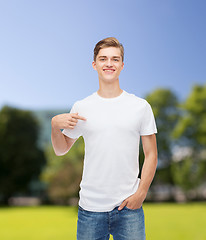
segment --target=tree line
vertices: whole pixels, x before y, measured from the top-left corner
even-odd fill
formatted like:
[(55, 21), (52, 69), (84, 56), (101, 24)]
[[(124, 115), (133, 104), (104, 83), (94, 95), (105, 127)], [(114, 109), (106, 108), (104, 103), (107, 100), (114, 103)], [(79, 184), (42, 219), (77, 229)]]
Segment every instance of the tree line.
[[(55, 154), (50, 143), (42, 149), (38, 144), (38, 139), (40, 128), (40, 124), (32, 112), (19, 109), (8, 106), (4, 106), (0, 112), (0, 203), (4, 204), (8, 204), (8, 199), (13, 196), (39, 196), (45, 203), (66, 204), (73, 198), (78, 198), (79, 185), (82, 173), (84, 153), (84, 142), (82, 136), (77, 140), (70, 151), (66, 155), (58, 157)], [(180, 101), (174, 92), (169, 89), (159, 88), (144, 97), (151, 104), (155, 117), (158, 130), (157, 138), (158, 150), (158, 166), (156, 174), (150, 189), (156, 186), (167, 184), (180, 187), (189, 200), (189, 191), (195, 189), (206, 182), (206, 85), (194, 85), (190, 93), (184, 101)], [(142, 166), (144, 157), (141, 145), (140, 148), (140, 166)]]

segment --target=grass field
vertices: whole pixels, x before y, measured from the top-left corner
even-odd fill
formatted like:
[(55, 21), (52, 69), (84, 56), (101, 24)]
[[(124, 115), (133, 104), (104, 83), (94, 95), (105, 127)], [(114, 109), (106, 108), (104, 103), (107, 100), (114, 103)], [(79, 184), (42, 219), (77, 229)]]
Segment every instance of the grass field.
[[(20, 207), (0, 208), (0, 239), (3, 240), (71, 240), (76, 239), (76, 232), (77, 210), (75, 207), (44, 206), (43, 206), (39, 207)], [(182, 204), (148, 204), (144, 203), (143, 207), (145, 214), (145, 219), (147, 240), (206, 240), (206, 203)]]

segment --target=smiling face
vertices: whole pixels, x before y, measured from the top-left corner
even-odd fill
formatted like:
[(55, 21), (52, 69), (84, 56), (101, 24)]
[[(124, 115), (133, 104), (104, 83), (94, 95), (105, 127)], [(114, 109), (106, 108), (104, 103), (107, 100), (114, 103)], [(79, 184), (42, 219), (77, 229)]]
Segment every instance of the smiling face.
[(109, 82), (113, 82), (120, 79), (119, 78), (120, 73), (124, 66), (124, 64), (122, 61), (121, 52), (119, 48), (115, 47), (110, 47), (101, 49), (100, 50), (96, 58), (96, 61), (93, 61), (92, 64), (93, 68), (98, 72), (99, 79), (100, 81)]

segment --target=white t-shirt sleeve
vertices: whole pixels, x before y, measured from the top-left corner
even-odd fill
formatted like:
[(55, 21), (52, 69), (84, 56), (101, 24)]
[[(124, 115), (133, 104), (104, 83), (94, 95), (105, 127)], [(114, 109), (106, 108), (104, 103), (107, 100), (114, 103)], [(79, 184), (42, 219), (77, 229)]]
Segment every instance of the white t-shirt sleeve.
[[(74, 139), (79, 138), (81, 135), (82, 137), (81, 129), (79, 125), (79, 119), (77, 123), (75, 127), (74, 125), (74, 129), (63, 129), (62, 133), (67, 136)], [(77, 112), (76, 107), (76, 103), (74, 103), (70, 111), (70, 113), (75, 113)]]
[(152, 109), (149, 103), (146, 101), (144, 112), (142, 118), (142, 120), (140, 128), (140, 133), (141, 137), (143, 135), (150, 135), (156, 133), (157, 133), (157, 129), (154, 116)]

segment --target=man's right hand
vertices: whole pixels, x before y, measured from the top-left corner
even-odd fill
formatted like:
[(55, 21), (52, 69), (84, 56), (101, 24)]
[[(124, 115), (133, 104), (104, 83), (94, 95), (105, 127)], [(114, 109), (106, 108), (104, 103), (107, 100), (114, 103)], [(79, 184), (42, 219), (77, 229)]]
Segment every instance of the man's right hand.
[(51, 121), (52, 128), (57, 129), (74, 129), (78, 121), (78, 119), (86, 121), (86, 118), (83, 117), (78, 115), (78, 113), (63, 113), (65, 114), (60, 114), (53, 117)]

